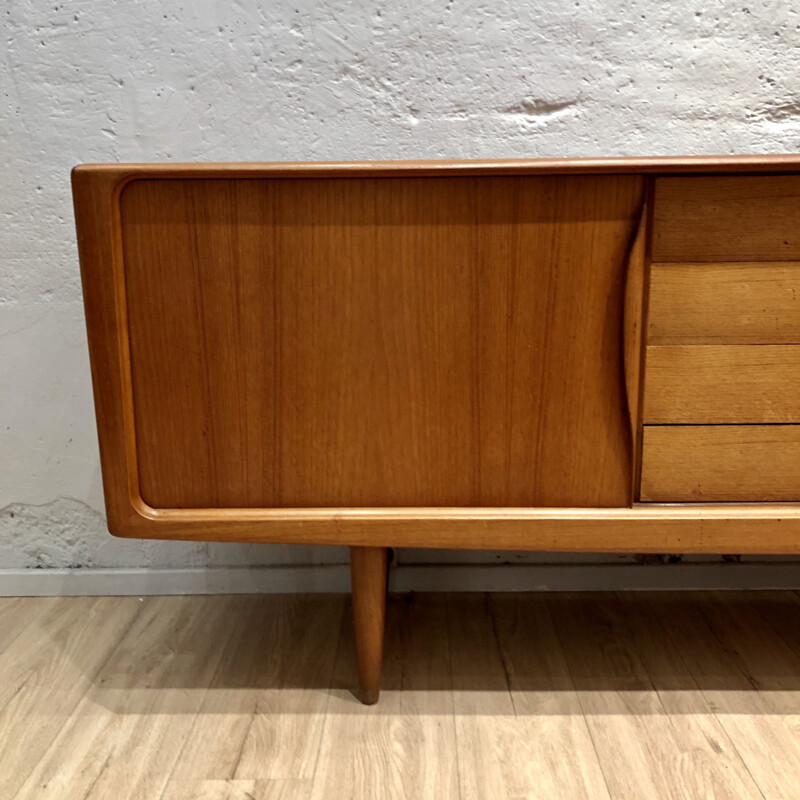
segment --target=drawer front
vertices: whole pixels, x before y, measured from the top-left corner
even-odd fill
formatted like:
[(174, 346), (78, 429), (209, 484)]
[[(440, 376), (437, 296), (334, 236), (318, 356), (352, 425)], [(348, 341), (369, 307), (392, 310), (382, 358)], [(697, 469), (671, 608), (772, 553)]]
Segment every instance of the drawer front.
[(692, 345), (688, 346), (648, 346), (646, 356), (643, 422), (647, 424), (761, 423), (800, 423), (800, 345)]
[(656, 180), (653, 225), (652, 262), (731, 261), (785, 261), (800, 260), (800, 176), (724, 176), (720, 177), (696, 177), (662, 178)]
[(725, 426), (657, 426), (644, 428), (641, 484), (641, 500), (654, 502), (800, 502), (800, 425), (755, 425)]
[(735, 344), (800, 344), (800, 262), (713, 263), (658, 263), (651, 266), (647, 340), (650, 345)]

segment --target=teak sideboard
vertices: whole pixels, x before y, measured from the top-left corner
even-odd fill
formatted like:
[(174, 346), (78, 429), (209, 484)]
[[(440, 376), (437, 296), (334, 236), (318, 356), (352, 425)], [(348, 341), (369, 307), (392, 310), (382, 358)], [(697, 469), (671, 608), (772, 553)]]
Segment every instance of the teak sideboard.
[(641, 159), (287, 164), (84, 165), (73, 170), (73, 187), (109, 530), (117, 536), (350, 545), (361, 699), (374, 703), (379, 691), (388, 546), (560, 551), (798, 553), (800, 543), (800, 156)]

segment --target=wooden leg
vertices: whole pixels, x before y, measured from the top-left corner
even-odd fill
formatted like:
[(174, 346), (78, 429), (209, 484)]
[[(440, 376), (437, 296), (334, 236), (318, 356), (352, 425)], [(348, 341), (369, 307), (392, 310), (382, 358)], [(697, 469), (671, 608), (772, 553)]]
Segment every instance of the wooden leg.
[(355, 634), (361, 702), (368, 705), (376, 703), (379, 696), (382, 664), (387, 582), (387, 549), (380, 547), (350, 547), (352, 600), (354, 616)]

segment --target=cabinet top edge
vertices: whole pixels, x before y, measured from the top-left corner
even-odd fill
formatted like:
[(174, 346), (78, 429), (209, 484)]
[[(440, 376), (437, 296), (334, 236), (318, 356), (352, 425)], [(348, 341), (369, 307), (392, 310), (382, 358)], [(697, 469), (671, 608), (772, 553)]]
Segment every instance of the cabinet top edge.
[(774, 173), (800, 171), (800, 154), (770, 155), (629, 157), (601, 158), (548, 158), (504, 160), (331, 161), (327, 162), (230, 162), (146, 163), (95, 163), (78, 165), (73, 170), (73, 176), (101, 175), (106, 178), (182, 178), (333, 177), (410, 177), (557, 174), (665, 174), (698, 173)]

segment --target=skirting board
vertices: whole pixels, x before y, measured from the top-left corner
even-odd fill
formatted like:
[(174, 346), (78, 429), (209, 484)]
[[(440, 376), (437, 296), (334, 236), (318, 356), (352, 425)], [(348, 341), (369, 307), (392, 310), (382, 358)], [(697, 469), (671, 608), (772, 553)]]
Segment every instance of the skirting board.
[[(391, 568), (389, 586), (391, 592), (451, 591), (455, 592), (660, 590), (729, 589), (800, 589), (800, 562), (779, 563), (766, 561), (739, 563), (693, 563), (655, 565), (625, 564), (529, 565), (402, 565)], [(347, 565), (311, 565), (189, 569), (48, 569), (0, 570), (0, 596), (154, 595), (268, 593), (340, 593), (349, 591), (349, 569)]]

